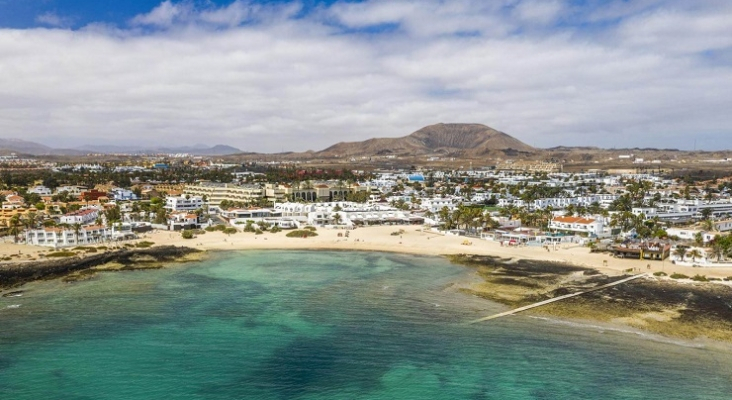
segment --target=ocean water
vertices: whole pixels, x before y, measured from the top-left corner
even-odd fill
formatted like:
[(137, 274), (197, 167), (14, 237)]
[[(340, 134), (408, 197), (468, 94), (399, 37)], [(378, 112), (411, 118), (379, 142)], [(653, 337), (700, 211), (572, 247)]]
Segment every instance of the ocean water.
[(104, 273), (89, 281), (67, 284), (58, 281), (30, 283), (23, 297), (0, 298), (0, 399), (540, 399), (732, 399), (732, 353), (597, 327), (519, 316), (469, 326), (467, 321), (505, 309), (499, 305), (459, 293), (450, 283), (476, 280), (471, 270), (450, 264), (443, 259), (379, 253), (274, 251), (221, 253), (207, 261), (159, 270)]

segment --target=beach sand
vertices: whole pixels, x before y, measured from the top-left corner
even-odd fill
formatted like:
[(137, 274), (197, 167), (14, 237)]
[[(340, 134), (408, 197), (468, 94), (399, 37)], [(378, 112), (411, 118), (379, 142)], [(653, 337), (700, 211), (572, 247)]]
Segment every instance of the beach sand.
[[(321, 228), (317, 230), (318, 236), (305, 239), (286, 237), (286, 231), (273, 234), (268, 232), (260, 235), (240, 232), (232, 235), (227, 235), (220, 232), (208, 232), (193, 239), (186, 240), (177, 232), (160, 231), (146, 234), (141, 240), (149, 240), (158, 245), (168, 244), (189, 246), (203, 250), (260, 250), (264, 249), (333, 250), (381, 251), (433, 256), (463, 254), (489, 255), (513, 259), (524, 259), (554, 261), (594, 269), (611, 276), (623, 275), (629, 269), (634, 269), (634, 273), (640, 273), (662, 271), (668, 274), (677, 273), (693, 276), (697, 274), (722, 278), (732, 276), (732, 268), (698, 268), (674, 265), (668, 260), (663, 262), (643, 260), (617, 259), (608, 254), (598, 253), (591, 253), (589, 248), (573, 244), (564, 244), (548, 251), (541, 247), (517, 247), (501, 246), (499, 242), (454, 236), (446, 236), (414, 226), (375, 226), (359, 228), (349, 231), (349, 238), (338, 237), (338, 233), (345, 234), (346, 230), (328, 229)], [(391, 235), (401, 230), (405, 232), (399, 235)], [(471, 245), (461, 244), (467, 240)]]

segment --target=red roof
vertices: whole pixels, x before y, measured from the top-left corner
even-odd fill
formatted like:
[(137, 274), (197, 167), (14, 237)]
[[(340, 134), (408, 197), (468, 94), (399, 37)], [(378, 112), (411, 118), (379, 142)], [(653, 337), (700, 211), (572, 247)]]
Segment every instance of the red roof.
[(596, 222), (594, 221), (596, 220), (582, 217), (568, 217), (564, 216), (566, 217), (557, 217), (553, 218), (553, 222), (554, 221), (562, 223), (581, 224), (590, 224)]

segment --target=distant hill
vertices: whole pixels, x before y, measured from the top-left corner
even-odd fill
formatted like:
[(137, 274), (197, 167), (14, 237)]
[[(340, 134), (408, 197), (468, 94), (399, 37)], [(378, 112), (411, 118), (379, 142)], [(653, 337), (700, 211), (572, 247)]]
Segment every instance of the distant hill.
[(108, 154), (112, 153), (139, 154), (151, 154), (164, 153), (168, 154), (183, 153), (198, 155), (225, 155), (241, 153), (241, 150), (230, 146), (219, 144), (211, 147), (204, 145), (198, 144), (194, 146), (170, 147), (160, 147), (126, 146), (102, 145), (89, 145), (78, 148), (87, 152)]
[(149, 148), (141, 146), (120, 146), (88, 145), (73, 149), (68, 149), (54, 148), (34, 142), (17, 139), (4, 139), (0, 138), (0, 151), (7, 153), (10, 152), (39, 156), (46, 155), (81, 155), (89, 153), (102, 153), (106, 154), (115, 153), (137, 154), (174, 153), (185, 153), (197, 155), (225, 155), (241, 153), (242, 151), (234, 147), (220, 144), (213, 146), (209, 146), (198, 144), (194, 146)]
[(425, 127), (407, 136), (398, 138), (377, 138), (359, 142), (341, 142), (314, 154), (321, 156), (359, 156), (382, 155), (432, 155), (478, 157), (498, 152), (511, 153), (536, 153), (536, 149), (504, 133), (484, 125), (478, 124), (441, 123)]
[(9, 152), (14, 152), (23, 154), (38, 155), (48, 155), (53, 154), (54, 149), (50, 147), (34, 142), (17, 139), (6, 139), (0, 138), (0, 148)]

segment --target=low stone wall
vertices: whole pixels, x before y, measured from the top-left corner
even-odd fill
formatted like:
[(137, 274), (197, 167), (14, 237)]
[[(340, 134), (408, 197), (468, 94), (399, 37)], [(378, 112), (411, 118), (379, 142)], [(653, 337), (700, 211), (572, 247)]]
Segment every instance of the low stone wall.
[(143, 249), (123, 249), (101, 253), (57, 259), (52, 259), (41, 261), (11, 263), (0, 265), (0, 288), (12, 287), (17, 285), (36, 280), (63, 276), (73, 272), (87, 269), (112, 262), (116, 262), (125, 265), (133, 265), (143, 258), (157, 262), (171, 262), (200, 251), (192, 248), (173, 246), (159, 246)]

